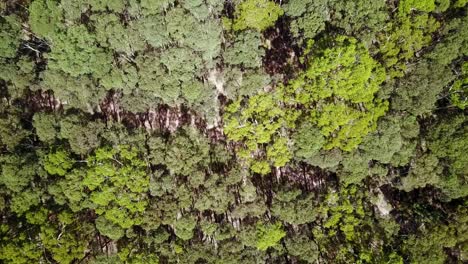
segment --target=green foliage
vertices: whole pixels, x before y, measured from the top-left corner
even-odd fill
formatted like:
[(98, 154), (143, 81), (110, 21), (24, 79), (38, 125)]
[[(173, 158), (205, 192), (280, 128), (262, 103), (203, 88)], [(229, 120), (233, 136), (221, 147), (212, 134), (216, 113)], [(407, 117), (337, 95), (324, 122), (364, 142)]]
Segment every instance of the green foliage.
[(101, 142), (99, 136), (104, 127), (104, 124), (100, 122), (87, 122), (86, 116), (70, 115), (60, 121), (60, 132), (59, 136), (63, 139), (67, 139), (73, 152), (80, 154), (86, 154), (90, 152), (99, 146)]
[(306, 236), (298, 234), (292, 238), (289, 238), (285, 240), (286, 247), (289, 253), (308, 263), (315, 263), (319, 256), (319, 250), (317, 244), (311, 239)]
[(95, 0), (91, 1), (91, 9), (94, 11), (105, 11), (107, 10), (115, 12), (121, 12), (124, 10), (125, 6), (125, 1), (123, 0)]
[(53, 153), (49, 153), (43, 160), (44, 168), (49, 174), (54, 175), (64, 176), (66, 174), (68, 170), (72, 168), (73, 164), (73, 162), (67, 152), (62, 150), (59, 150)]
[(167, 29), (168, 34), (174, 41), (182, 44), (193, 50), (202, 54), (201, 56), (210, 66), (213, 59), (217, 57), (221, 49), (221, 45), (220, 44), (222, 27), (218, 20), (212, 19), (208, 20), (205, 22), (200, 22), (193, 16), (186, 14), (186, 11), (180, 8), (174, 8), (166, 15)]
[(56, 71), (50, 69), (41, 73), (41, 79), (40, 88), (47, 90), (51, 90), (54, 92), (54, 96), (65, 102), (64, 107), (67, 108), (77, 108), (89, 112), (93, 112), (93, 108), (99, 103), (100, 98), (105, 94), (105, 90), (101, 89), (100, 91), (91, 78), (88, 76), (73, 77), (58, 70)]
[(448, 67), (439, 64), (423, 61), (418, 64), (411, 67), (406, 76), (398, 81), (395, 89), (396, 93), (392, 98), (391, 107), (392, 108), (399, 111), (406, 111), (416, 116), (427, 114), (434, 110), (436, 101), (440, 92), (442, 92), (443, 88), (451, 82), (454, 78), (452, 73)]
[(455, 81), (450, 89), (450, 99), (453, 105), (463, 110), (468, 106), (468, 62), (464, 62), (462, 66), (461, 67), (461, 71), (459, 79)]
[(139, 32), (134, 27), (130, 26), (125, 27), (121, 24), (117, 15), (111, 14), (106, 15), (100, 15), (92, 16), (91, 18), (95, 23), (96, 37), (96, 41), (100, 46), (131, 55), (145, 48), (145, 42), (140, 36)]
[(3, 184), (10, 191), (14, 193), (18, 193), (25, 189), (35, 177), (37, 168), (31, 163), (30, 159), (31, 157), (26, 155), (22, 156), (10, 155), (3, 155), (1, 158), (1, 165), (0, 184)]
[(387, 103), (375, 98), (375, 94), (379, 89), (379, 85), (385, 80), (385, 73), (382, 67), (371, 58), (365, 47), (354, 39), (339, 36), (335, 41), (335, 46), (324, 50), (317, 54), (317, 58), (309, 62), (307, 70), (291, 82), (287, 89), (293, 103), (315, 106), (311, 111), (312, 122), (319, 127), (321, 133), (328, 140), (325, 149), (339, 148), (349, 152), (361, 143), (363, 136), (376, 129), (376, 123), (378, 118), (385, 114), (387, 107)]
[(60, 205), (67, 205), (73, 212), (77, 212), (81, 211), (86, 203), (87, 195), (85, 188), (82, 183), (85, 173), (84, 171), (72, 170), (74, 171), (68, 171), (65, 175), (48, 186), (47, 191), (51, 196), (55, 202)]
[(468, 261), (466, 237), (467, 175), (466, 82), (467, 30), (466, 0), (387, 1), (381, 0), (233, 0), (62, 0), (0, 1), (0, 263), (247, 263), (460, 263)]
[(329, 236), (331, 236), (341, 233), (347, 241), (356, 241), (360, 239), (359, 229), (364, 227), (367, 224), (365, 220), (366, 213), (364, 206), (364, 193), (357, 189), (356, 185), (350, 185), (347, 187), (342, 189), (338, 192), (332, 192), (328, 194), (320, 209), (322, 217), (324, 217), (324, 222), (323, 226)]
[(406, 177), (402, 178), (402, 188), (406, 191), (410, 191), (416, 188), (424, 187), (428, 185), (437, 185), (440, 181), (440, 177), (443, 168), (439, 165), (439, 161), (436, 156), (428, 155), (423, 155), (417, 159), (415, 164), (412, 167), (410, 174)]
[(175, 221), (174, 226), (175, 232), (177, 236), (183, 240), (188, 240), (192, 238), (193, 236), (193, 229), (195, 228), (196, 224), (196, 220), (191, 216), (185, 216)]
[(102, 216), (99, 216), (96, 220), (95, 222), (97, 230), (103, 235), (104, 235), (112, 239), (117, 240), (121, 238), (125, 235), (124, 229), (118, 225), (113, 223)]
[(6, 147), (7, 150), (12, 150), (20, 144), (25, 138), (29, 136), (30, 132), (24, 128), (21, 122), (21, 118), (17, 109), (8, 107), (4, 108), (3, 106), (0, 112), (0, 141), (2, 145)]
[(372, 215), (373, 209), (368, 207), (367, 200), (369, 196), (366, 191), (356, 185), (349, 185), (338, 190), (330, 190), (323, 201), (319, 205), (320, 214), (319, 218), (322, 224), (312, 230), (314, 240), (320, 247), (322, 253), (329, 254), (333, 252), (333, 259), (339, 262), (366, 263), (393, 263), (388, 261), (388, 256), (384, 251), (382, 246), (374, 244), (376, 240), (386, 241), (381, 235), (383, 231), (381, 226), (377, 225), (374, 221), (376, 217)]
[(282, 225), (280, 223), (270, 224), (263, 224), (259, 223), (256, 227), (256, 236), (257, 238), (256, 243), (256, 247), (260, 250), (264, 251), (271, 247), (272, 247), (278, 244), (279, 242), (286, 234), (283, 229)]
[(381, 30), (381, 25), (388, 19), (387, 8), (385, 1), (359, 0), (349, 0), (343, 1), (325, 0), (315, 1), (307, 0), (305, 1), (293, 0), (284, 5), (285, 14), (292, 17), (290, 28), (293, 35), (298, 41), (301, 46), (325, 29), (325, 24), (329, 23), (334, 26), (340, 28), (350, 35), (357, 36), (366, 43), (370, 43), (373, 40), (375, 32)]
[(89, 190), (88, 196), (81, 206), (88, 207), (95, 210), (97, 214), (103, 216), (107, 222), (109, 222), (116, 226), (109, 230), (106, 227), (103, 219), (97, 228), (107, 232), (103, 235), (117, 236), (123, 232), (119, 229), (127, 229), (141, 222), (139, 216), (145, 209), (147, 205), (146, 197), (149, 186), (149, 176), (146, 171), (147, 165), (145, 161), (139, 159), (139, 154), (136, 149), (128, 146), (118, 146), (113, 149), (104, 147), (96, 150), (93, 156), (87, 158), (86, 165), (81, 184)]
[(18, 48), (20, 44), (21, 38), (21, 25), (18, 17), (13, 15), (8, 16), (2, 16), (0, 19), (0, 58), (10, 58), (15, 57)]
[(167, 31), (166, 26), (164, 22), (164, 17), (157, 15), (152, 15), (150, 16), (146, 16), (142, 18), (135, 25), (139, 32), (143, 37), (149, 45), (158, 48), (162, 47), (170, 43), (169, 35)]
[(467, 0), (457, 0), (454, 5), (454, 7), (464, 7), (468, 2)]
[(241, 66), (245, 68), (256, 68), (261, 66), (262, 58), (264, 56), (265, 52), (263, 48), (261, 48), (262, 44), (261, 37), (260, 33), (253, 31), (248, 30), (238, 33), (235, 38), (230, 45), (226, 47), (225, 52), (223, 56), (226, 63), (232, 65)]
[(466, 151), (467, 133), (464, 123), (466, 122), (464, 117), (458, 116), (451, 119), (441, 121), (437, 124), (433, 126), (431, 132), (426, 139), (428, 148), (431, 152), (418, 156), (407, 177), (402, 178), (402, 188), (407, 191), (431, 185), (440, 189), (448, 200), (466, 196), (468, 193), (468, 187), (466, 184), (466, 177), (468, 169), (466, 155), (461, 154)]
[(284, 196), (292, 192), (279, 192), (275, 198), (272, 203), (271, 210), (272, 214), (283, 222), (295, 225), (299, 225), (314, 222), (317, 216), (317, 212), (314, 209), (313, 197), (309, 195), (300, 198), (296, 196), (300, 193), (294, 193), (294, 195), (288, 199)]
[(328, 13), (328, 0), (313, 1), (293, 0), (283, 6), (286, 15), (293, 17), (290, 28), (293, 35), (301, 41), (311, 39), (317, 35), (320, 32), (325, 29), (325, 22), (329, 20)]
[(102, 77), (110, 71), (111, 67), (111, 55), (96, 45), (98, 44), (96, 37), (87, 30), (85, 26), (81, 25), (79, 26), (71, 26), (67, 28), (65, 32), (60, 32), (51, 36), (52, 51), (47, 56), (48, 60), (48, 68), (51, 70), (63, 71), (73, 77), (85, 74), (91, 74), (97, 78)]
[(0, 72), (2, 72), (2, 76), (0, 78), (4, 80), (6, 84), (8, 90), (8, 94), (11, 99), (17, 99), (23, 96), (27, 93), (27, 89), (32, 86), (31, 82), (33, 81), (35, 73), (35, 63), (25, 56), (21, 56), (15, 64), (7, 64), (7, 61), (0, 61)]
[[(379, 52), (383, 55), (384, 66), (389, 70), (390, 78), (403, 77), (407, 69), (406, 63), (414, 57), (417, 52), (431, 43), (432, 39), (431, 34), (435, 32), (440, 26), (439, 22), (429, 14), (423, 13), (412, 16), (399, 16), (397, 21), (389, 23), (386, 30), (378, 34), (378, 38), (380, 42)], [(423, 1), (415, 1), (422, 4)]]
[[(245, 142), (246, 148), (238, 154), (252, 164), (251, 168), (255, 173), (265, 174), (269, 172), (269, 164), (278, 167), (284, 166), (291, 158), (288, 141), (281, 137), (287, 129), (295, 128), (295, 122), (303, 112), (297, 109), (296, 105), (303, 105), (312, 108), (308, 112), (312, 122), (326, 140), (323, 144), (325, 149), (339, 148), (348, 151), (354, 149), (361, 143), (364, 136), (376, 129), (378, 118), (384, 115), (387, 109), (387, 103), (374, 97), (385, 77), (383, 68), (371, 58), (366, 49), (354, 39), (338, 37), (334, 48), (324, 49), (318, 53), (318, 58), (310, 62), (307, 69), (285, 87), (281, 87), (273, 93), (260, 93), (249, 98), (245, 103), (238, 100), (227, 107), (225, 114), (225, 133), (232, 140)], [(307, 154), (309, 159), (323, 146), (317, 147), (310, 146), (314, 148), (312, 153)], [(261, 156), (262, 144), (267, 144), (265, 156)], [(284, 103), (291, 105), (291, 109), (284, 109)]]
[(42, 246), (52, 254), (53, 259), (59, 263), (72, 263), (76, 260), (81, 259), (85, 256), (85, 249), (88, 242), (84, 239), (85, 235), (80, 233), (81, 237), (72, 232), (72, 228), (77, 224), (73, 223), (75, 225), (70, 225), (71, 223), (66, 222), (64, 223), (59, 223), (60, 230), (58, 226), (51, 225), (47, 225), (41, 226), (41, 231), (39, 236)]
[(33, 125), (36, 131), (36, 135), (40, 138), (39, 139), (45, 143), (53, 143), (55, 139), (57, 139), (58, 135), (57, 118), (52, 114), (51, 114), (40, 112), (41, 113), (36, 113), (33, 118)]
[(358, 36), (367, 43), (371, 42), (375, 32), (381, 30), (382, 26), (388, 18), (388, 14), (386, 1), (380, 0), (333, 0), (329, 2), (333, 12), (330, 21), (331, 24), (344, 29), (349, 34), (353, 34), (354, 36)]
[(39, 205), (42, 194), (42, 190), (35, 188), (27, 188), (23, 190), (23, 191), (12, 197), (10, 205), (11, 211), (19, 215), (21, 215), (27, 212), (31, 207)]
[(32, 2), (29, 8), (29, 24), (33, 32), (38, 36), (43, 38), (47, 38), (52, 37), (55, 32), (59, 26), (59, 22), (61, 21), (62, 12), (58, 6), (58, 2), (54, 0), (37, 0)]
[(364, 156), (369, 160), (375, 160), (384, 163), (390, 163), (397, 166), (409, 163), (410, 159), (414, 153), (416, 145), (416, 139), (419, 135), (419, 124), (414, 116), (397, 116), (391, 115), (384, 118), (379, 121), (377, 131), (365, 137), (362, 144), (358, 148), (364, 152), (360, 154)]
[(209, 145), (205, 138), (192, 128), (185, 128), (183, 131), (171, 138), (170, 142), (167, 144), (166, 155), (164, 159), (164, 163), (168, 168), (172, 174), (188, 175), (207, 165), (207, 163), (209, 156)]
[(269, 85), (271, 81), (271, 77), (263, 71), (259, 70), (249, 70), (241, 71), (237, 68), (233, 68), (233, 69), (225, 73), (223, 77), (225, 84), (224, 90), (227, 97), (234, 100), (246, 96), (252, 96), (262, 90)]
[(257, 153), (262, 144), (273, 142), (268, 148), (266, 156), (266, 160), (253, 161), (251, 169), (256, 173), (265, 174), (270, 171), (269, 164), (270, 162), (276, 166), (284, 166), (286, 162), (290, 159), (287, 143), (284, 139), (280, 139), (280, 129), (288, 124), (286, 113), (277, 104), (277, 100), (275, 94), (261, 93), (249, 98), (248, 103), (243, 110), (239, 113), (241, 101), (235, 102), (228, 107), (225, 114), (226, 125), (224, 130), (227, 136), (232, 140), (245, 142), (247, 148), (238, 154), (243, 158), (252, 161), (252, 154)]
[(466, 209), (459, 209), (453, 220), (448, 224), (443, 224), (441, 223), (427, 228), (423, 228), (418, 234), (411, 235), (405, 242), (403, 246), (404, 253), (409, 256), (409, 260), (413, 263), (422, 263), (426, 262), (437, 263), (446, 263), (448, 257), (444, 249), (451, 248), (456, 246), (466, 244), (467, 238), (467, 223), (468, 219), (466, 215)]
[(435, 0), (424, 0), (420, 1), (416, 0), (401, 0), (399, 4), (399, 14), (403, 15), (408, 14), (412, 11), (415, 10), (425, 12), (431, 12), (435, 10), (436, 9), (436, 5)]
[(233, 25), (233, 29), (238, 31), (243, 30), (249, 28), (254, 29), (258, 31), (262, 31), (274, 25), (274, 24), (279, 17), (283, 15), (284, 11), (276, 4), (272, 1), (268, 0), (245, 0), (239, 4), (236, 8), (235, 14), (236, 18)]
[(224, 212), (228, 209), (229, 205), (234, 202), (234, 197), (228, 193), (226, 189), (221, 186), (212, 186), (198, 198), (194, 204), (195, 208), (200, 211), (205, 211), (210, 210), (220, 214)]
[(466, 44), (468, 41), (468, 30), (465, 25), (468, 21), (468, 16), (463, 17), (454, 19), (449, 22), (442, 28), (440, 33), (442, 37), (441, 41), (435, 45), (433, 51), (427, 54), (426, 57), (440, 64), (444, 65), (448, 65), (454, 60), (468, 53), (468, 45)]
[(9, 228), (7, 224), (2, 224), (0, 234), (1, 234), (0, 255), (0, 260), (6, 263), (15, 263), (21, 264), (36, 263), (41, 261), (41, 256), (42, 254), (40, 250), (38, 250), (38, 246), (34, 240), (30, 240), (27, 233), (22, 231), (16, 232), (16, 230)]

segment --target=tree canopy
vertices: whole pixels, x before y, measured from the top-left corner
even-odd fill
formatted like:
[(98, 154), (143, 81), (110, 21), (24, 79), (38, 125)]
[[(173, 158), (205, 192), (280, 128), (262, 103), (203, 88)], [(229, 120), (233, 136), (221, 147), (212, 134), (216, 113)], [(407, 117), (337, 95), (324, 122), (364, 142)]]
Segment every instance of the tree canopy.
[(468, 263), (468, 125), (468, 0), (156, 0), (0, 0), (0, 263), (102, 264), (193, 263), (220, 264), (389, 263)]

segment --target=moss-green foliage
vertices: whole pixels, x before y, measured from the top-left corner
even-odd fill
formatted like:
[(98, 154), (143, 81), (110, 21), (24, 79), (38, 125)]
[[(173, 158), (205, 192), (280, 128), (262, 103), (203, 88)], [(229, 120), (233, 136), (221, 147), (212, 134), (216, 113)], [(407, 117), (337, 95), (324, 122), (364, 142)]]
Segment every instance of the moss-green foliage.
[(11, 58), (15, 56), (21, 40), (21, 25), (18, 17), (13, 15), (8, 16), (1, 17), (0, 24), (0, 54), (0, 58)]
[(83, 122), (84, 116), (74, 115), (70, 115), (65, 118), (61, 119), (60, 124), (60, 130), (59, 137), (68, 141), (72, 151), (77, 154), (87, 154), (98, 147), (101, 142), (99, 136), (104, 127), (104, 124), (98, 121), (96, 122)]
[(35, 63), (29, 58), (25, 56), (21, 56), (16, 63), (9, 64), (8, 61), (4, 61), (0, 60), (0, 72), (2, 72), (0, 79), (4, 80), (7, 87), (9, 97), (12, 99), (16, 99), (24, 96), (28, 89), (32, 86), (32, 82), (34, 78), (35, 68)]
[(307, 263), (312, 263), (316, 262), (319, 256), (319, 250), (317, 244), (312, 240), (306, 236), (298, 234), (292, 238), (285, 239), (285, 244), (288, 251), (292, 256), (295, 256)]
[(232, 44), (227, 47), (224, 54), (224, 58), (226, 63), (232, 65), (238, 65), (247, 68), (255, 68), (260, 66), (262, 58), (265, 52), (261, 47), (262, 44), (261, 39), (261, 35), (257, 32), (248, 30), (248, 31), (240, 32), (233, 41)]
[[(373, 244), (374, 239), (378, 236), (381, 241), (386, 241), (382, 227), (390, 224), (383, 221), (383, 226), (373, 222), (376, 218), (368, 206), (368, 194), (356, 185), (350, 185), (335, 191), (330, 191), (318, 209), (320, 211), (319, 218), (323, 223), (319, 226), (315, 227), (312, 231), (316, 243), (326, 248), (333, 248), (334, 256), (334, 260), (339, 262), (368, 263), (392, 263), (388, 259), (398, 259), (398, 256), (391, 256), (392, 251), (386, 254), (382, 245)], [(329, 249), (321, 250), (322, 253), (330, 252)]]
[(384, 24), (388, 17), (388, 13), (386, 1), (380, 0), (332, 0), (329, 4), (333, 12), (329, 23), (344, 29), (348, 34), (352, 34), (354, 36), (358, 36), (366, 42), (372, 41), (373, 34), (382, 29), (382, 24)]
[(48, 68), (51, 70), (59, 70), (71, 75), (73, 77), (85, 74), (92, 74), (98, 78), (103, 76), (109, 72), (111, 67), (111, 55), (98, 46), (96, 37), (87, 30), (84, 25), (68, 27), (65, 32), (61, 32), (56, 34), (51, 37), (52, 51), (47, 55), (48, 61)]
[(132, 54), (145, 48), (145, 41), (141, 37), (138, 31), (131, 25), (125, 27), (121, 24), (118, 16), (113, 14), (106, 15), (97, 15), (90, 18), (95, 21), (96, 41), (103, 47), (109, 48), (116, 51), (128, 54)]
[(315, 221), (318, 213), (314, 210), (313, 197), (309, 195), (301, 195), (301, 191), (284, 191), (277, 193), (272, 203), (271, 210), (272, 214), (284, 222), (295, 225), (299, 225), (309, 223)]
[(468, 170), (466, 156), (461, 154), (466, 150), (467, 133), (465, 124), (467, 120), (462, 116), (457, 116), (450, 119), (444, 120), (432, 126), (430, 132), (426, 138), (425, 142), (427, 149), (426, 153), (420, 154), (417, 158), (408, 175), (402, 179), (402, 188), (407, 191), (430, 185), (439, 188), (445, 197), (442, 198), (450, 200), (462, 197), (467, 195), (468, 189), (466, 182), (466, 176)]
[(58, 136), (58, 132), (57, 121), (56, 117), (52, 114), (45, 113), (39, 112), (41, 113), (36, 113), (33, 118), (33, 123), (36, 130), (36, 134), (41, 141), (48, 143), (53, 143), (54, 141)]
[(262, 31), (274, 25), (274, 24), (279, 17), (283, 15), (284, 11), (275, 3), (269, 0), (245, 0), (240, 3), (236, 8), (236, 18), (233, 25), (233, 30), (243, 30), (249, 28), (254, 29), (258, 31)]
[(94, 84), (92, 78), (85, 76), (73, 77), (58, 70), (56, 71), (48, 70), (41, 73), (41, 79), (40, 88), (53, 91), (55, 96), (67, 103), (63, 106), (66, 108), (77, 108), (87, 112), (92, 112), (94, 107), (99, 103), (100, 99), (104, 94), (106, 90), (99, 90)]
[(321, 133), (319, 129), (310, 123), (307, 122), (301, 125), (296, 132), (293, 137), (295, 151), (294, 156), (302, 160), (307, 160), (313, 157), (318, 154), (321, 149), (322, 149), (326, 142), (324, 137)]
[(0, 114), (1, 112), (0, 119), (0, 141), (2, 146), (8, 150), (12, 150), (20, 144), (31, 132), (25, 129), (21, 123), (21, 117), (17, 108), (1, 105), (0, 106), (1, 107)]
[(325, 22), (329, 19), (328, 14), (328, 0), (314, 1), (293, 0), (282, 6), (285, 11), (285, 15), (292, 17), (293, 19), (290, 26), (291, 31), (296, 38), (301, 39), (310, 39), (316, 36), (320, 32), (325, 29)]
[[(466, 151), (468, 139), (468, 131), (466, 125), (466, 117), (460, 116), (453, 117), (455, 118), (442, 121), (433, 128), (428, 137), (428, 147), (431, 152), (440, 159), (442, 164), (448, 167), (448, 178), (442, 180), (443, 185), (447, 184), (447, 191), (455, 197), (466, 195), (467, 190), (466, 180), (468, 169), (468, 161), (466, 155), (462, 155)], [(456, 190), (459, 188), (460, 193), (458, 195)], [(455, 186), (449, 186), (453, 184)]]
[(416, 140), (419, 135), (419, 125), (415, 117), (406, 115), (400, 116), (395, 116), (391, 115), (379, 121), (378, 128), (374, 133), (370, 134), (364, 138), (363, 142), (358, 148), (363, 151), (360, 155), (366, 156), (367, 160), (375, 160), (384, 163), (389, 163), (395, 166), (398, 166), (409, 163), (410, 159), (413, 155), (416, 148)]
[(467, 235), (467, 219), (466, 208), (464, 209), (459, 208), (458, 210), (449, 223), (437, 223), (434, 225), (427, 227), (421, 227), (418, 233), (410, 236), (405, 242), (403, 246), (403, 252), (407, 255), (409, 260), (413, 263), (422, 263), (426, 262), (437, 263), (445, 263), (449, 260), (445, 250), (449, 248), (454, 248), (462, 254), (464, 259), (466, 259), (466, 243), (468, 238)]
[(6, 187), (5, 191), (9, 192), (18, 193), (28, 186), (30, 182), (36, 174), (36, 166), (32, 166), (32, 164), (28, 163), (30, 156), (21, 157), (14, 155), (3, 155), (1, 161), (1, 168), (0, 183)]
[(12, 230), (7, 224), (2, 224), (0, 227), (1, 228), (0, 233), (2, 238), (0, 248), (0, 259), (7, 263), (12, 263), (25, 264), (33, 262), (34, 263), (39, 262), (42, 254), (38, 248), (36, 243), (28, 238), (28, 234), (25, 232), (18, 232), (16, 236), (12, 235), (16, 233), (16, 230)]
[(105, 11), (107, 10), (115, 12), (121, 12), (124, 10), (126, 1), (122, 0), (111, 1), (109, 0), (96, 0), (91, 2), (91, 9), (94, 11)]
[(452, 104), (457, 107), (463, 110), (468, 106), (468, 62), (464, 62), (461, 67), (461, 71), (459, 79), (455, 81), (451, 88), (450, 89), (450, 99)]
[(462, 7), (466, 6), (466, 5), (468, 2), (467, 0), (458, 0), (454, 3), (454, 7)]
[(173, 174), (188, 175), (207, 165), (209, 149), (209, 145), (205, 138), (193, 129), (189, 128), (188, 129), (173, 137), (168, 143), (166, 147), (166, 155), (164, 159), (164, 163)]
[(194, 218), (190, 216), (185, 216), (175, 221), (174, 228), (177, 236), (183, 240), (188, 240), (192, 238), (193, 236), (193, 230), (196, 226), (196, 222)]
[(96, 227), (100, 234), (104, 235), (110, 238), (111, 239), (117, 240), (121, 238), (125, 235), (124, 229), (118, 225), (108, 220), (103, 216), (99, 216), (95, 221)]
[(396, 94), (392, 97), (391, 108), (396, 110), (408, 112), (416, 116), (428, 114), (435, 109), (438, 96), (443, 90), (445, 86), (449, 84), (454, 78), (454, 77), (450, 69), (446, 66), (440, 64), (423, 61), (416, 65), (412, 66), (405, 77), (399, 80), (395, 88)]
[[(362, 194), (358, 193), (355, 185), (348, 188), (344, 188), (341, 193), (330, 193), (327, 197), (323, 207), (321, 210), (325, 221), (323, 227), (328, 230), (328, 235), (335, 236), (340, 230), (347, 240), (351, 241), (356, 239), (356, 228), (362, 225), (361, 221), (362, 221), (365, 215), (362, 198)], [(358, 199), (351, 199), (347, 196), (355, 197)]]
[[(58, 226), (52, 225), (47, 225), (41, 226), (41, 231), (39, 235), (42, 244), (52, 255), (54, 260), (60, 263), (71, 263), (76, 260), (82, 259), (85, 255), (85, 249), (88, 243), (84, 238), (87, 233), (75, 233), (70, 230), (77, 229), (76, 231), (86, 232), (86, 230), (78, 230), (83, 228), (87, 225), (79, 226), (76, 221), (72, 220), (70, 215), (64, 217), (63, 214), (59, 216)], [(62, 218), (68, 218), (64, 222)]]
[(33, 187), (29, 187), (24, 189), (23, 192), (19, 193), (11, 198), (10, 205), (11, 211), (17, 214), (18, 215), (22, 215), (27, 212), (33, 207), (39, 205), (41, 201), (41, 196), (43, 195), (43, 191), (41, 189)]
[(373, 39), (375, 33), (381, 30), (381, 26), (388, 18), (387, 7), (385, 1), (381, 0), (374, 1), (370, 0), (348, 0), (344, 1), (326, 0), (314, 1), (308, 0), (304, 1), (296, 0), (291, 0), (282, 6), (285, 11), (285, 15), (290, 16), (292, 19), (290, 26), (291, 33), (298, 40), (298, 44), (302, 45), (324, 30), (327, 23), (339, 28), (350, 35), (357, 36), (366, 43), (370, 43)]
[(41, 0), (37, 1), (33, 1), (29, 7), (29, 24), (33, 32), (38, 36), (44, 38), (52, 37), (58, 27), (61, 20), (61, 11), (58, 6), (58, 1), (52, 0)]

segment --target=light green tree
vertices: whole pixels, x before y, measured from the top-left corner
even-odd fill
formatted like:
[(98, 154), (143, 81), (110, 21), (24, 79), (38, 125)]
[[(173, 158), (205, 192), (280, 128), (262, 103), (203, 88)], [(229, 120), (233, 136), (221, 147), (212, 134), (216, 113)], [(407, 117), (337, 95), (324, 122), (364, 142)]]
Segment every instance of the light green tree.
[(256, 227), (256, 245), (257, 249), (264, 251), (271, 247), (277, 245), (282, 238), (285, 237), (286, 234), (282, 227), (281, 223), (270, 224), (266, 224), (258, 223)]
[(236, 18), (233, 25), (233, 30), (243, 30), (249, 28), (254, 29), (258, 31), (262, 31), (269, 27), (273, 25), (279, 17), (283, 15), (284, 11), (276, 4), (272, 1), (268, 0), (245, 0), (239, 4), (236, 8), (235, 14)]
[(375, 130), (378, 118), (384, 115), (387, 109), (388, 103), (380, 100), (375, 95), (385, 78), (385, 71), (369, 54), (366, 48), (354, 39), (339, 36), (335, 41), (335, 46), (318, 52), (308, 65), (306, 71), (293, 80), (286, 88), (289, 95), (288, 102), (297, 104), (308, 105), (312, 108), (310, 112), (312, 122), (316, 124), (327, 141), (325, 149), (339, 148), (348, 151), (357, 147), (365, 135)]

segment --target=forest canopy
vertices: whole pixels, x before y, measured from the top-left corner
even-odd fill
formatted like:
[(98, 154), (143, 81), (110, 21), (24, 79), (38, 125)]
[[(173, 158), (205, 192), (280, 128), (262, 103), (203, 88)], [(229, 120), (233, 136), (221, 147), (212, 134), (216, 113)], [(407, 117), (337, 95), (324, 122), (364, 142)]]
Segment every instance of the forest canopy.
[(468, 263), (468, 0), (74, 0), (1, 0), (0, 6), (0, 263), (24, 264), (37, 263), (94, 264), (249, 263), (361, 263), (394, 264), (413, 263)]

